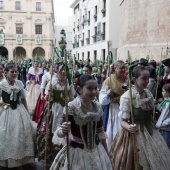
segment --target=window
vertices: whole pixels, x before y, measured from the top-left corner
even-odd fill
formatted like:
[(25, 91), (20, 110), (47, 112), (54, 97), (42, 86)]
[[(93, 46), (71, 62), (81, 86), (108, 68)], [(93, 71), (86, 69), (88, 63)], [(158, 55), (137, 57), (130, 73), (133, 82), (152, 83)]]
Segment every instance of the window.
[(103, 61), (104, 63), (105, 61), (105, 49), (102, 49)]
[(82, 59), (84, 62), (84, 52), (82, 52)]
[(23, 34), (23, 25), (21, 24), (16, 24), (16, 34)]
[(35, 34), (42, 34), (42, 25), (36, 25), (35, 28)]
[(15, 4), (15, 8), (16, 10), (20, 10), (21, 8), (21, 3), (18, 1), (16, 1)]
[(0, 1), (0, 9), (3, 9), (3, 1)]
[(97, 6), (95, 6), (95, 10), (94, 19), (96, 23), (97, 20)]
[(87, 22), (88, 20), (88, 25), (90, 25), (90, 11), (88, 11), (88, 19)]
[(94, 53), (94, 61), (96, 61), (97, 57), (97, 50), (95, 50)]
[(102, 23), (102, 27), (101, 38), (103, 40), (105, 40), (105, 35), (106, 23)]
[(90, 59), (90, 51), (88, 51), (87, 56), (88, 59)]
[(41, 2), (36, 2), (36, 11), (41, 11)]

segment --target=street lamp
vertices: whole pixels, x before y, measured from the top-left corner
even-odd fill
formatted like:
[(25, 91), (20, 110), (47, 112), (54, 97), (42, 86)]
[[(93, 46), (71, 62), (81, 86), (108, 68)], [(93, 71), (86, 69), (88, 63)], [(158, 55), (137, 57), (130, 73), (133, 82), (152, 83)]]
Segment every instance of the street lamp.
[(64, 29), (62, 29), (60, 33), (60, 36), (61, 40), (59, 42), (59, 46), (62, 51), (61, 57), (63, 58), (64, 56), (64, 51), (66, 47), (67, 42), (66, 44), (66, 34)]

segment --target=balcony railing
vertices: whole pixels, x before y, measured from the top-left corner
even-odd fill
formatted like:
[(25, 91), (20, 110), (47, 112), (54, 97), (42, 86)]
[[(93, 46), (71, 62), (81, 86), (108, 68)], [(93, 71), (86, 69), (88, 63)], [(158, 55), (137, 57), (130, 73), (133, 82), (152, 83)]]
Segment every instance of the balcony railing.
[(81, 46), (84, 46), (84, 40), (81, 41)]
[(97, 42), (97, 37), (96, 36), (97, 35), (93, 36), (93, 43)]
[(101, 35), (101, 39), (104, 40), (105, 40), (105, 33), (102, 33)]
[(106, 15), (106, 9), (105, 8), (101, 10), (103, 17), (107, 16)]
[(87, 45), (90, 44), (90, 38), (86, 38), (86, 43)]
[(97, 14), (95, 14), (94, 17), (94, 21), (97, 22)]

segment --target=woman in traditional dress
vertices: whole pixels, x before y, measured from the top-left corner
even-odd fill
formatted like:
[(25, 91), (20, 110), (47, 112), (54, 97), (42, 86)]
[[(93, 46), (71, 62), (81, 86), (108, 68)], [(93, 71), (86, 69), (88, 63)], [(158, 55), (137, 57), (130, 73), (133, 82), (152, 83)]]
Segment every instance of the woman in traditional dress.
[(0, 82), (0, 96), (1, 100), (0, 109), (0, 166), (6, 167), (8, 168), (19, 167), (23, 165), (31, 162), (34, 161), (34, 149), (33, 134), (33, 130), (30, 117), (27, 108), (27, 106), (25, 98), (25, 93), (24, 86), (22, 82), (18, 80), (16, 80), (17, 74), (17, 69), (14, 65), (10, 64), (8, 64), (5, 69), (5, 75), (6, 73), (7, 80)]
[[(109, 109), (109, 114), (107, 111), (107, 115), (103, 115), (104, 121), (103, 125), (104, 124), (106, 129), (106, 133), (108, 137), (106, 140), (109, 151), (112, 143), (112, 142), (120, 127), (120, 119), (118, 115), (119, 109), (119, 104), (120, 96), (125, 92), (127, 85), (127, 80), (124, 74), (125, 74), (125, 63), (121, 60), (117, 60), (114, 64), (115, 74), (111, 74), (104, 82), (102, 86), (102, 88), (99, 95), (99, 102), (103, 105), (101, 106), (106, 106), (110, 104)], [(105, 108), (108, 109), (108, 107)]]
[[(46, 142), (45, 144), (46, 136), (46, 128), (48, 128), (49, 129), (47, 150), (47, 164), (50, 165), (53, 161), (56, 155), (62, 147), (62, 146), (52, 144), (52, 140), (53, 134), (56, 130), (59, 125), (60, 127), (60, 123), (63, 115), (63, 109), (65, 105), (65, 99), (64, 101), (65, 95), (65, 86), (66, 74), (64, 69), (63, 68), (63, 63), (58, 64), (58, 65), (56, 69), (57, 73), (55, 78), (53, 78), (50, 89), (50, 82), (47, 84), (45, 92), (46, 97), (44, 98), (48, 99), (49, 92), (52, 88), (53, 98), (52, 96), (53, 100), (50, 103), (50, 110), (48, 114), (48, 101), (42, 113), (42, 114), (38, 123), (37, 130), (37, 138), (36, 136), (38, 156), (39, 161), (43, 161), (45, 157), (45, 148)], [(68, 83), (67, 86), (69, 94), (69, 101), (72, 101), (74, 97), (74, 88), (73, 84), (69, 85)], [(48, 115), (49, 117), (49, 122), (48, 126), (46, 123)]]
[(53, 72), (52, 78), (53, 80), (56, 76), (56, 73), (54, 72), (54, 68), (52, 65), (50, 68), (50, 71), (46, 73), (42, 76), (42, 80), (40, 88), (41, 90), (41, 92), (38, 98), (35, 109), (34, 114), (32, 118), (32, 120), (36, 122), (37, 124), (38, 122), (40, 117), (45, 106), (46, 100), (44, 99), (45, 95), (44, 92), (45, 94), (45, 90), (46, 86), (48, 83), (50, 81), (52, 72)]
[(43, 73), (42, 69), (38, 67), (38, 63), (39, 64), (36, 60), (33, 65), (34, 66), (30, 68), (28, 72), (28, 79), (26, 85), (27, 83), (26, 88), (27, 92), (26, 93), (26, 98), (28, 105), (28, 109), (31, 114), (33, 114), (36, 106), (37, 101), (41, 91), (40, 87), (41, 81), (43, 74)]
[[(65, 143), (65, 137), (67, 133), (71, 130), (71, 134), (69, 135), (70, 143), (69, 141), (70, 149), (70, 169), (73, 170), (110, 170), (112, 169), (110, 161), (107, 152), (108, 154), (105, 138), (106, 140), (106, 136), (103, 130), (101, 117), (102, 115), (102, 111), (101, 106), (98, 102), (94, 100), (97, 95), (98, 90), (97, 89), (97, 81), (92, 78), (92, 76), (86, 74), (81, 76), (79, 80), (79, 85), (78, 90), (80, 95), (71, 102), (69, 102), (68, 107), (68, 120), (72, 123), (65, 123), (65, 110), (64, 112), (62, 124), (55, 132), (54, 135), (53, 142), (59, 144), (63, 142)], [(50, 169), (51, 170), (68, 170), (68, 164), (66, 156), (67, 146), (64, 146), (60, 152), (57, 155)]]
[[(151, 92), (147, 89), (147, 85), (149, 81), (149, 72), (144, 66), (138, 66), (133, 69), (132, 76), (133, 74), (134, 87), (132, 87), (132, 105), (134, 113), (134, 124), (131, 123), (130, 106), (131, 108), (130, 97), (130, 92), (129, 90), (122, 95), (120, 101), (120, 110), (119, 114), (121, 117), (121, 128), (115, 138), (112, 144), (110, 152), (110, 156), (112, 164), (113, 170), (132, 170), (136, 169), (135, 166), (139, 170), (169, 170), (170, 166), (170, 162), (169, 160), (170, 156), (170, 152), (167, 147), (164, 140), (159, 131), (154, 128), (152, 122), (152, 116), (154, 104), (154, 100)], [(136, 155), (134, 152), (134, 146), (136, 149)], [(135, 139), (135, 142), (132, 140)]]

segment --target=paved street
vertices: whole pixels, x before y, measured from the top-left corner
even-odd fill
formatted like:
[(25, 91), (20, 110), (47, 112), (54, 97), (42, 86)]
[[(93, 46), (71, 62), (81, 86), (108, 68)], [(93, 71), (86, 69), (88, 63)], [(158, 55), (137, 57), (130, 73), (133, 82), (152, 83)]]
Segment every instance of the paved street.
[[(42, 163), (40, 162), (33, 162), (35, 163), (31, 163), (23, 166), (23, 170), (43, 170), (44, 168)], [(17, 168), (9, 168), (11, 169), (7, 168), (0, 167), (0, 170), (17, 170)], [(47, 170), (49, 169), (48, 167)]]

